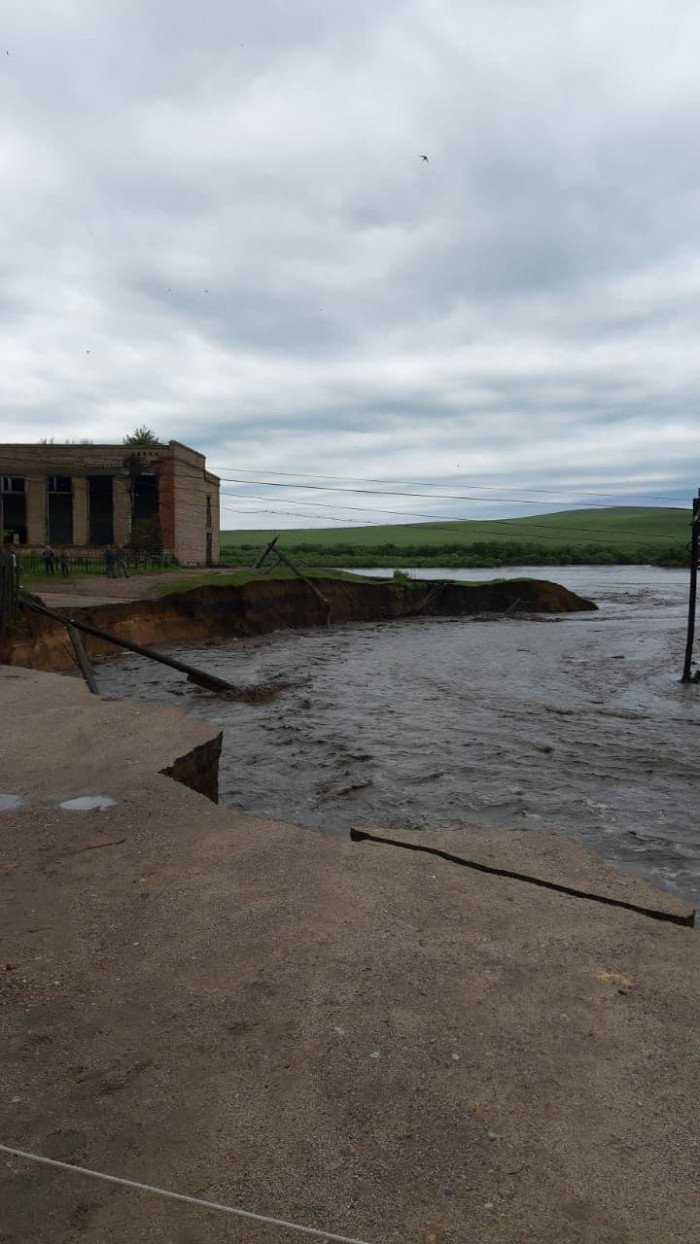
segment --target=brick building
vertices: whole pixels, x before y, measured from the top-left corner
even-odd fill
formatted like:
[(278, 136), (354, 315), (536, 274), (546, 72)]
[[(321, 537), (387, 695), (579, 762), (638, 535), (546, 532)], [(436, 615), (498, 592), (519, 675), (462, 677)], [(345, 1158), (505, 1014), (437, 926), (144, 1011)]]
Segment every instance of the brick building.
[(175, 441), (136, 449), (123, 445), (0, 444), (0, 531), (11, 532), (16, 544), (37, 548), (46, 545), (77, 550), (130, 543), (133, 526), (159, 522), (163, 551), (174, 554), (182, 564), (214, 565), (219, 559), (219, 479), (206, 470), (206, 457)]

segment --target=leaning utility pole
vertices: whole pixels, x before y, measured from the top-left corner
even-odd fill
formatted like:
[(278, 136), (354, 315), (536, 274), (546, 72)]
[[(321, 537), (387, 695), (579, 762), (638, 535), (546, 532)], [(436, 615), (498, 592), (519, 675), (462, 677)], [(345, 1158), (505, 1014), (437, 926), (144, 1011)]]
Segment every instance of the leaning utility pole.
[(697, 497), (693, 499), (690, 552), (690, 579), (687, 635), (684, 666), (681, 681), (685, 683), (696, 680), (691, 678), (691, 668), (694, 640), (698, 566), (700, 551), (699, 539), (700, 519), (700, 489)]

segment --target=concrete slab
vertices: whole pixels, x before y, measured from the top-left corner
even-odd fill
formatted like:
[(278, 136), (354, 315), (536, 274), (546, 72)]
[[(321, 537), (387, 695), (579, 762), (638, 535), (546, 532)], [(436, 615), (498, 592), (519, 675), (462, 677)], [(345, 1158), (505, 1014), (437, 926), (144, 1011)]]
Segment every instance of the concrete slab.
[[(2, 938), (0, 1102), (1, 1139), (51, 1156), (384, 1244), (422, 1240), (432, 1227), (454, 1244), (695, 1244), (697, 1237), (699, 947), (695, 931), (461, 868), (425, 854), (348, 842), (219, 808), (142, 765), (138, 783), (104, 812), (71, 815), (33, 804), (0, 814), (0, 934)], [(137, 1240), (173, 1244), (288, 1241), (298, 1237), (3, 1158), (0, 1162), (0, 1233), (4, 1244), (114, 1244)], [(551, 836), (518, 835), (509, 851), (531, 870), (568, 877), (571, 844)], [(503, 860), (510, 848), (501, 834), (479, 848)], [(40, 754), (50, 751), (50, 734), (37, 717), (34, 744)]]
[(212, 726), (187, 717), (170, 707), (111, 700), (90, 694), (82, 679), (8, 666), (0, 666), (0, 701), (5, 726), (0, 763), (0, 792), (27, 797), (33, 803), (55, 803), (85, 795), (122, 793), (136, 787), (143, 776), (171, 768), (197, 749), (204, 749), (213, 744), (217, 758), (220, 732)]

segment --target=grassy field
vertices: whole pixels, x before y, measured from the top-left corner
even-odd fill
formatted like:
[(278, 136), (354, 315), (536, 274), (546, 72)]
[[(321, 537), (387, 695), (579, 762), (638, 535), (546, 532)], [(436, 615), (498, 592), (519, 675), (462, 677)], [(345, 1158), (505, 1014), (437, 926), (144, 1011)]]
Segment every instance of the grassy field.
[[(221, 587), (238, 586), (251, 582), (270, 581), (296, 578), (293, 572), (284, 566), (278, 565), (272, 569), (257, 571), (250, 569), (233, 570), (227, 573), (219, 571), (193, 570), (183, 571), (182, 575), (176, 578), (169, 578), (161, 584), (155, 584), (153, 591), (155, 595), (172, 594), (209, 586)], [(304, 572), (309, 579), (318, 578), (355, 582), (376, 582), (377, 580), (329, 568), (324, 570), (310, 569), (304, 566)]]
[[(279, 545), (307, 566), (478, 566), (650, 562), (663, 565), (687, 565), (690, 511), (678, 508), (636, 507), (611, 507), (568, 511), (510, 519), (459, 521), (343, 528), (286, 530), (280, 533)], [(237, 564), (247, 564), (275, 532), (270, 530), (221, 532), (222, 560)]]

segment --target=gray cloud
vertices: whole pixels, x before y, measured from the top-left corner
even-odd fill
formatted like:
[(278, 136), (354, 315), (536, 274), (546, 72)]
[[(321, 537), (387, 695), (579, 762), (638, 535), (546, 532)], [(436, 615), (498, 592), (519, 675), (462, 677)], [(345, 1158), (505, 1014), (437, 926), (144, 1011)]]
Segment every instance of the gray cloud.
[[(700, 111), (696, 59), (700, 12), (684, 0), (660, 8), (621, 0), (528, 5), (509, 0), (480, 0), (467, 8), (447, 0), (341, 4), (334, 0), (183, 3), (25, 4), (9, 0), (0, 55), (2, 243), (0, 439), (61, 436), (119, 439), (139, 422), (204, 448), (214, 469), (247, 468), (264, 479), (274, 470), (421, 480), (509, 488), (528, 513), (528, 489), (550, 489), (563, 504), (600, 491), (614, 499), (689, 498), (696, 485), (700, 258), (697, 241), (700, 178), (692, 158)], [(444, 504), (437, 512), (455, 516), (514, 512), (517, 507), (486, 501)], [(271, 507), (282, 505), (309, 495), (269, 489)], [(431, 507), (405, 498), (395, 507), (408, 516)], [(241, 496), (268, 491), (226, 485)]]

